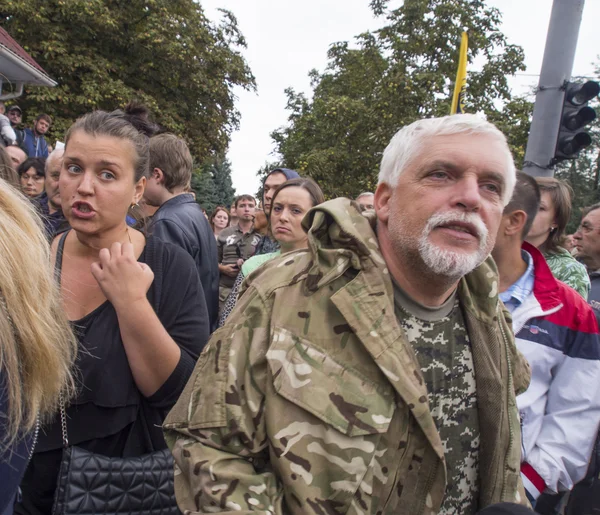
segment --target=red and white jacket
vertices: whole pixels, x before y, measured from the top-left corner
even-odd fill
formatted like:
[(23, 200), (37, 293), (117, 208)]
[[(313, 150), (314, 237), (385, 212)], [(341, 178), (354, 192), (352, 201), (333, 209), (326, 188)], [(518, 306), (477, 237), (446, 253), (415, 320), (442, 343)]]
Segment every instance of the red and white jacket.
[(524, 243), (523, 247), (533, 258), (535, 279), (533, 291), (512, 313), (517, 347), (530, 363), (532, 374), (531, 384), (526, 392), (516, 398), (522, 422), (522, 475), (525, 488), (532, 499), (536, 499), (545, 489), (555, 492), (569, 490), (585, 476), (600, 421), (600, 342), (598, 326), (592, 309), (576, 291), (554, 278), (542, 254), (531, 245)]

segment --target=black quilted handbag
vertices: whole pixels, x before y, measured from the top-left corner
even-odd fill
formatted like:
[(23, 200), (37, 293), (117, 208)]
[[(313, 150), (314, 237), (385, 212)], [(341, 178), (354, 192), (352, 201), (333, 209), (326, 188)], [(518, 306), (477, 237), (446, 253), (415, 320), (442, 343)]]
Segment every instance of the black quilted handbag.
[(53, 515), (182, 515), (175, 502), (174, 487), (174, 466), (172, 456), (168, 449), (157, 451), (136, 458), (112, 458), (93, 453), (76, 446), (68, 446), (65, 406), (61, 403), (60, 412), (64, 446), (53, 509)]

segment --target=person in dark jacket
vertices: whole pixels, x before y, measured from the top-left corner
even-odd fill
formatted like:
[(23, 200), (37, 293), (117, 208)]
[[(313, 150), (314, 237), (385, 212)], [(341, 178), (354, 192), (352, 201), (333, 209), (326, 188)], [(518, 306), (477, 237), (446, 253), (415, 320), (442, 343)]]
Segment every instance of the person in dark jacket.
[(201, 206), (196, 203), (193, 194), (186, 193), (191, 180), (192, 168), (192, 158), (186, 143), (172, 134), (160, 134), (150, 138), (150, 175), (144, 195), (145, 204), (160, 207), (153, 216), (149, 229), (149, 234), (162, 240), (180, 246), (193, 257), (202, 283), (212, 330), (216, 327), (218, 312), (219, 271), (216, 242), (210, 225), (203, 213)]
[[(282, 184), (292, 179), (301, 177), (296, 171), (286, 168), (274, 168), (267, 176), (263, 184), (263, 192), (262, 207), (267, 218), (269, 220), (271, 208), (271, 203), (275, 190)], [(268, 254), (279, 250), (279, 243), (269, 233), (263, 237), (256, 250), (256, 255)]]
[(46, 114), (40, 114), (36, 119), (32, 128), (31, 129), (27, 128), (23, 130), (23, 137), (21, 145), (27, 153), (29, 157), (40, 157), (47, 158), (49, 154), (49, 148), (44, 136), (50, 128), (52, 121), (51, 117)]

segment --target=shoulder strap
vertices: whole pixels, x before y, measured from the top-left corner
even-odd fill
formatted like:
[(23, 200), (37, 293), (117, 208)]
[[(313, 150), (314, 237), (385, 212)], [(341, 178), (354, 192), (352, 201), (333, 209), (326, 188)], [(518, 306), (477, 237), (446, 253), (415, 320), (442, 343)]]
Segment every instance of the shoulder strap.
[(58, 244), (56, 257), (55, 264), (55, 276), (57, 280), (59, 287), (61, 283), (62, 264), (65, 242), (66, 238), (70, 231), (68, 230), (61, 236)]

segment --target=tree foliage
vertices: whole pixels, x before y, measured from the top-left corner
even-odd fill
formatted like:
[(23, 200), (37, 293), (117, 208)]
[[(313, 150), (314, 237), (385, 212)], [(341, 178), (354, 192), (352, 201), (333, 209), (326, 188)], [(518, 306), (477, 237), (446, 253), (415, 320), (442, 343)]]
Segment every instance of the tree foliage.
[(328, 196), (346, 195), (353, 196), (361, 191), (374, 189), (382, 152), (394, 133), (401, 127), (423, 117), (441, 116), (449, 113), (461, 33), (464, 26), (469, 32), (469, 62), (478, 61), (479, 72), (470, 67), (465, 108), (467, 112), (480, 112), (497, 121), (518, 114), (520, 122), (515, 125), (505, 121), (503, 126), (517, 155), (524, 155), (531, 106), (524, 100), (513, 99), (506, 77), (524, 69), (522, 48), (508, 43), (500, 30), (500, 14), (497, 9), (488, 7), (483, 0), (406, 0), (396, 9), (388, 9), (388, 0), (372, 0), (371, 6), (375, 14), (384, 18), (385, 26), (379, 30), (359, 35), (354, 48), (347, 42), (335, 43), (329, 48), (327, 68), (322, 74), (315, 70), (310, 72), (313, 90), (310, 98), (291, 89), (287, 89), (289, 117), (289, 124), (273, 132), (272, 136), (286, 165), (316, 179)]
[(255, 87), (254, 78), (239, 50), (246, 43), (231, 12), (222, 10), (222, 21), (217, 24), (211, 23), (205, 16), (199, 3), (191, 0), (11, 0), (3, 0), (0, 5), (0, 26), (6, 29), (59, 84), (56, 88), (27, 87), (25, 97), (18, 101), (30, 122), (40, 111), (50, 114), (55, 120), (51, 133), (52, 139), (62, 139), (65, 131), (78, 116), (95, 109), (111, 110), (123, 106), (131, 99), (142, 101), (150, 108), (159, 124), (186, 139), (195, 157), (201, 162), (226, 150), (231, 131), (238, 126), (239, 115), (234, 106), (233, 88), (237, 85), (249, 90)]
[(192, 177), (191, 187), (196, 195), (196, 201), (205, 209), (210, 213), (219, 205), (229, 207), (233, 202), (235, 191), (232, 185), (231, 174), (231, 164), (226, 158), (218, 157), (206, 163), (196, 170)]

